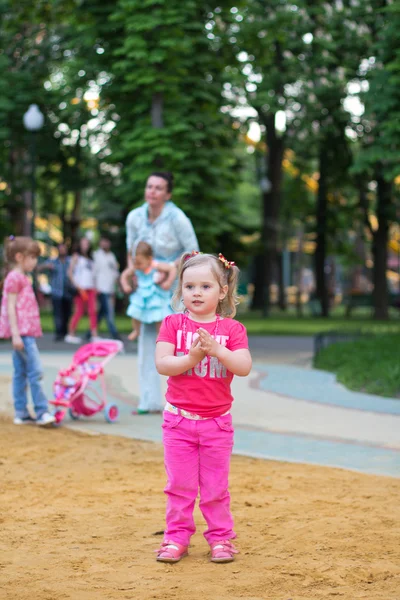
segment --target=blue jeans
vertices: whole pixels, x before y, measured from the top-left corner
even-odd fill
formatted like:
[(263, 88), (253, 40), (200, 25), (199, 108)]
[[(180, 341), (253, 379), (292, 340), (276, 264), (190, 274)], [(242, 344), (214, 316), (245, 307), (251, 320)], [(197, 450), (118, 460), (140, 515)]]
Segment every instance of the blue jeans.
[(15, 414), (16, 417), (24, 418), (29, 415), (28, 406), (27, 387), (28, 381), (30, 387), (36, 418), (40, 418), (48, 409), (48, 404), (47, 399), (42, 388), (41, 381), (43, 373), (35, 337), (25, 336), (21, 337), (24, 345), (24, 350), (14, 350), (12, 356), (14, 371), (13, 373), (12, 386)]
[(114, 338), (119, 336), (114, 320), (114, 310), (113, 299), (112, 294), (102, 293), (98, 293), (98, 298), (100, 307), (97, 318), (98, 327), (102, 319), (105, 318), (109, 332)]

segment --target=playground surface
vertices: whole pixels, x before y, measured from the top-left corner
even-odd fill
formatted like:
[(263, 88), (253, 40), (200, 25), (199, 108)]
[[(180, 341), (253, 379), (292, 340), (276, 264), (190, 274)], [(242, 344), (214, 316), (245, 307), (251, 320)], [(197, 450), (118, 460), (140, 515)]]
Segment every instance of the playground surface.
[[(196, 507), (195, 520), (197, 527), (188, 556), (178, 565), (166, 565), (155, 562), (153, 551), (159, 545), (164, 525), (165, 498), (162, 492), (165, 482), (161, 443), (159, 415), (137, 417), (131, 413), (138, 400), (135, 352), (119, 355), (107, 367), (107, 381), (110, 398), (117, 402), (121, 413), (119, 423), (107, 424), (101, 414), (81, 422), (66, 421), (64, 426), (45, 430), (34, 426), (17, 427), (12, 424), (10, 395), (11, 363), (9, 351), (0, 351), (0, 475), (2, 483), (0, 549), (0, 597), (5, 600), (113, 600), (170, 598), (174, 600), (321, 600), (331, 598), (381, 600), (400, 600), (400, 533), (399, 424), (398, 401), (350, 394), (332, 380), (331, 375), (309, 369), (310, 350), (302, 345), (276, 357), (273, 348), (253, 349), (256, 364), (249, 379), (236, 378), (233, 414), (236, 425), (236, 454), (232, 460), (230, 487), (240, 554), (232, 565), (211, 565), (202, 533), (206, 527)], [(68, 353), (44, 350), (45, 384), (48, 393), (57, 370), (70, 363), (71, 348)]]
[(108, 435), (85, 435), (67, 428), (44, 430), (34, 426), (16, 427), (0, 416), (0, 470), (1, 478), (0, 587), (2, 600), (125, 600), (140, 599), (205, 600), (319, 600), (337, 598), (345, 600), (399, 600), (400, 578), (399, 523), (400, 519), (400, 480), (331, 468), (233, 456), (230, 487), (239, 554), (235, 562), (227, 565), (214, 565), (209, 562), (208, 547), (202, 536), (206, 526), (197, 508), (195, 512), (196, 531), (187, 557), (177, 565), (157, 564), (153, 550), (159, 546), (164, 525), (165, 498), (162, 492), (165, 482), (161, 445)]

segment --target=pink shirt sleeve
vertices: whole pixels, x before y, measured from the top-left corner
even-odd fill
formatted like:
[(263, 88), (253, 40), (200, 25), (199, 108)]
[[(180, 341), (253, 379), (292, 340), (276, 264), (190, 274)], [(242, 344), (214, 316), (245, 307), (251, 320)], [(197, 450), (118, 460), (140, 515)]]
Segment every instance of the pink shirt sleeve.
[(233, 321), (233, 325), (230, 331), (229, 336), (229, 340), (227, 344), (227, 348), (232, 351), (240, 349), (248, 349), (249, 345), (248, 344), (248, 340), (246, 328), (242, 324), (237, 321)]
[(25, 276), (12, 270), (8, 275), (5, 280), (4, 285), (4, 292), (7, 292), (9, 294), (16, 294), (20, 293), (23, 288), (25, 284)]
[(176, 345), (176, 333), (178, 325), (178, 320), (181, 315), (170, 315), (165, 317), (161, 324), (159, 333), (157, 338), (157, 342), (167, 342)]

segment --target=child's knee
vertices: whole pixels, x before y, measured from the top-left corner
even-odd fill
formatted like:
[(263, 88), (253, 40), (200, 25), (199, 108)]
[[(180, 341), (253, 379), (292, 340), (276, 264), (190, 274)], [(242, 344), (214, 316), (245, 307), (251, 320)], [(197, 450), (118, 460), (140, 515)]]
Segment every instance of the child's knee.
[(43, 380), (44, 376), (44, 374), (41, 368), (33, 368), (28, 374), (28, 378), (31, 384), (32, 383), (39, 383)]

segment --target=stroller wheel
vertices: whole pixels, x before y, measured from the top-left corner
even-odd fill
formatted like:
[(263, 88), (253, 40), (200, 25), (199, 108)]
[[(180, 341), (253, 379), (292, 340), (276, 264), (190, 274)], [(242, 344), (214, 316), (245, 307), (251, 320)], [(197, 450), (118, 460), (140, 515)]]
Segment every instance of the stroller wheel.
[(107, 404), (104, 409), (104, 412), (105, 418), (107, 422), (111, 423), (115, 422), (118, 418), (119, 414), (119, 411), (117, 405), (113, 404)]
[(68, 411), (69, 415), (72, 420), (78, 420), (80, 415), (73, 410), (74, 409), (69, 408)]

